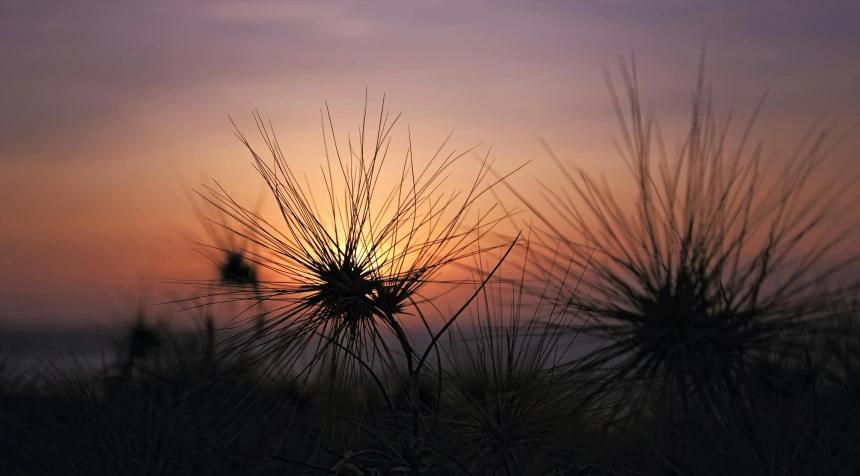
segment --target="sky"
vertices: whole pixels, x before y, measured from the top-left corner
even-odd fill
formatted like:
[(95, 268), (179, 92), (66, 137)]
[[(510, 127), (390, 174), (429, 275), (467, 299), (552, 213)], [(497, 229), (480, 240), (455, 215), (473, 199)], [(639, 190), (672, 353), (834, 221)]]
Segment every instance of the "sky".
[[(848, 125), (860, 118), (860, 35), (855, 30), (860, 4), (849, 0), (816, 1), (668, 0), (639, 1), (439, 0), (135, 2), (12, 0), (0, 5), (0, 265), (0, 325), (71, 326), (108, 320), (139, 289), (173, 278), (205, 273), (207, 263), (193, 251), (189, 237), (201, 231), (185, 200), (183, 181), (194, 186), (215, 179), (241, 201), (254, 200), (261, 185), (228, 117), (254, 140), (252, 109), (271, 119), (285, 152), (301, 171), (314, 174), (324, 157), (319, 109), (329, 103), (338, 133), (356, 132), (366, 89), (374, 111), (383, 95), (390, 110), (404, 113), (395, 135), (402, 146), (408, 125), (418, 158), (427, 156), (454, 130), (450, 148), (464, 149), (482, 143), (502, 172), (528, 162), (511, 182), (527, 195), (536, 191), (535, 180), (552, 183), (557, 175), (538, 138), (544, 138), (560, 156), (590, 170), (617, 175), (621, 165), (610, 142), (618, 130), (605, 85), (603, 70), (617, 71), (617, 56), (635, 53), (643, 94), (668, 125), (684, 121), (703, 43), (707, 42), (707, 69), (719, 108), (745, 118), (764, 91), (770, 93), (756, 133), (775, 156), (787, 149), (822, 111)], [(842, 148), (841, 161), (856, 161), (860, 143), (855, 136)], [(474, 175), (456, 174), (449, 184), (463, 188)]]

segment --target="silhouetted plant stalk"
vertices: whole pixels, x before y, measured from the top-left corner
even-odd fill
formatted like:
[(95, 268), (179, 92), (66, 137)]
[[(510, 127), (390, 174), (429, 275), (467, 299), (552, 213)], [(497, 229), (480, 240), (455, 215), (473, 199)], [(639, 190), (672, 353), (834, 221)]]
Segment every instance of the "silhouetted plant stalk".
[[(544, 279), (545, 286), (534, 300), (527, 289), (527, 270), (531, 263), (530, 241), (524, 240), (521, 265), (499, 272), (484, 286), (479, 289), (479, 298), (470, 306), (468, 320), (458, 322), (455, 332), (448, 335), (450, 340), (441, 374), (445, 376), (442, 394), (450, 413), (440, 421), (453, 439), (448, 443), (469, 469), (469, 474), (550, 474), (558, 462), (553, 460), (561, 455), (568, 458), (581, 447), (590, 430), (589, 424), (608, 402), (588, 401), (586, 392), (593, 376), (588, 372), (573, 372), (570, 367), (576, 348), (576, 336), (566, 332), (568, 328), (576, 325), (578, 309), (570, 305), (569, 287), (550, 287), (557, 283)], [(576, 283), (579, 277), (569, 274), (567, 263), (555, 261), (551, 270), (558, 272), (564, 283)], [(474, 268), (478, 279), (486, 279), (486, 268), (478, 263)]]
[[(129, 310), (117, 310), (120, 318), (117, 339), (114, 343), (115, 348), (116, 364), (120, 381), (127, 381), (139, 374), (152, 369), (146, 367), (159, 364), (160, 352), (164, 351), (163, 323), (156, 319), (152, 314), (146, 293), (141, 291), (129, 318), (121, 317)], [(110, 372), (109, 367), (103, 370)]]
[(630, 380), (663, 401), (679, 396), (686, 407), (690, 395), (712, 403), (751, 368), (764, 364), (770, 357), (800, 357), (807, 338), (821, 323), (829, 300), (840, 298), (857, 286), (843, 283), (824, 294), (822, 285), (839, 277), (839, 273), (857, 261), (858, 255), (843, 256), (833, 265), (827, 252), (841, 244), (856, 227), (857, 176), (837, 175), (835, 179), (815, 182), (817, 172), (845, 136), (832, 139), (829, 130), (816, 122), (784, 163), (771, 165), (779, 169), (770, 183), (762, 169), (762, 145), (748, 146), (750, 132), (763, 103), (757, 104), (735, 150), (728, 142), (730, 120), (719, 120), (713, 106), (710, 86), (706, 86), (702, 67), (694, 93), (689, 128), (683, 145), (675, 157), (666, 153), (657, 119), (643, 109), (634, 62), (620, 64), (624, 88), (620, 94), (607, 74), (610, 95), (621, 127), (622, 139), (616, 146), (638, 190), (632, 213), (618, 201), (606, 182), (575, 166), (566, 166), (549, 151), (569, 185), (558, 191), (544, 185), (545, 206), (527, 205), (545, 226), (545, 243), (563, 242), (576, 249), (579, 242), (595, 251), (575, 254), (592, 297), (574, 301), (592, 320), (585, 331), (607, 339), (607, 345), (589, 357), (590, 364), (607, 370), (607, 385)]
[[(188, 192), (187, 198), (195, 217), (201, 226), (209, 242), (194, 241), (200, 247), (197, 251), (210, 261), (215, 269), (217, 275), (208, 285), (219, 288), (219, 292), (214, 294), (210, 291), (206, 293), (207, 304), (211, 304), (213, 300), (221, 302), (243, 301), (249, 291), (253, 293), (255, 299), (254, 307), (260, 309), (263, 302), (260, 298), (259, 279), (257, 265), (248, 259), (246, 255), (255, 252), (254, 242), (233, 232), (228, 224), (235, 226), (231, 217), (219, 208), (211, 207), (208, 201), (195, 194)], [(258, 336), (262, 335), (264, 324), (264, 312), (258, 312), (255, 324)], [(254, 210), (259, 213), (266, 188), (263, 187)], [(213, 324), (211, 313), (204, 322), (207, 328)], [(189, 190), (185, 182), (181, 180), (182, 190)], [(211, 256), (214, 251), (215, 257)]]
[[(311, 361), (295, 372), (306, 381), (316, 369), (327, 369), (329, 386), (355, 388), (361, 375), (369, 375), (374, 385), (386, 391), (374, 365), (381, 365), (383, 374), (395, 370), (395, 354), (382, 336), (388, 331), (398, 344), (408, 367), (412, 412), (412, 437), (419, 436), (419, 420), (416, 396), (418, 377), (430, 351), (418, 354), (400, 320), (428, 298), (423, 290), (438, 280), (441, 270), (450, 264), (501, 247), (510, 250), (516, 241), (484, 248), (479, 243), (505, 216), (494, 217), (495, 206), (470, 218), (477, 200), (499, 181), (485, 184), (489, 163), (486, 158), (467, 192), (443, 193), (442, 188), (455, 163), (469, 151), (442, 155), (443, 144), (423, 169), (417, 170), (413, 161), (411, 139), (400, 169), (399, 181), (387, 193), (381, 193), (380, 172), (386, 160), (390, 141), (389, 134), (400, 115), (391, 120), (382, 102), (375, 137), (366, 134), (367, 108), (359, 132), (358, 145), (349, 140), (345, 151), (336, 139), (330, 112), (326, 117), (333, 140), (330, 147), (323, 125), (326, 161), (321, 168), (325, 195), (319, 207), (309, 184), (302, 185), (281, 150), (275, 132), (255, 113), (255, 121), (273, 160), (267, 164), (238, 129), (236, 134), (251, 153), (256, 167), (275, 199), (282, 223), (279, 227), (234, 201), (219, 185), (201, 195), (230, 221), (219, 226), (255, 245), (259, 251), (244, 250), (243, 260), (276, 276), (279, 280), (265, 280), (256, 275), (254, 296), (236, 297), (272, 303), (272, 307), (256, 317), (265, 321), (258, 360), (269, 368), (295, 364), (301, 355), (310, 349)], [(246, 275), (244, 265), (235, 264), (220, 284), (229, 289), (233, 275)], [(227, 349), (250, 345), (246, 334), (242, 333), (226, 342)], [(458, 311), (431, 341), (431, 348), (459, 315)]]
[(153, 323), (147, 321), (146, 314), (141, 311), (130, 324), (130, 326), (120, 345), (120, 354), (124, 360), (122, 364), (122, 372), (125, 377), (131, 377), (135, 368), (138, 363), (144, 362), (159, 348), (162, 340), (156, 327)]

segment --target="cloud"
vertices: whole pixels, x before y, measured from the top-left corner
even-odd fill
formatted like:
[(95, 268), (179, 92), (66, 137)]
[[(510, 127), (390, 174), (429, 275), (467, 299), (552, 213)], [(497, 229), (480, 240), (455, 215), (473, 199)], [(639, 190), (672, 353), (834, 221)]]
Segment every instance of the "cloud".
[[(6, 7), (0, 20), (0, 42), (4, 47), (0, 88), (8, 92), (0, 114), (0, 154), (8, 160), (26, 155), (29, 160), (51, 160), (55, 155), (35, 153), (39, 147), (97, 133), (120, 120), (134, 116), (140, 107), (169, 104), (174, 98), (210, 104), (224, 88), (252, 90), (257, 84), (281, 84), (281, 95), (303, 96), (309, 87), (325, 84), (333, 95), (359, 90), (369, 83), (399, 84), (417, 89), (449, 91), (451, 100), (480, 109), (503, 101), (520, 110), (541, 107), (561, 115), (576, 102), (577, 114), (598, 114), (606, 105), (597, 65), (612, 64), (612, 54), (637, 50), (647, 93), (673, 111), (684, 111), (687, 102), (676, 90), (692, 83), (699, 40), (710, 38), (709, 65), (729, 103), (744, 104), (770, 86), (813, 93), (789, 98), (795, 104), (781, 108), (806, 108), (829, 100), (847, 112), (860, 107), (860, 100), (848, 94), (860, 77), (860, 66), (850, 66), (848, 58), (860, 56), (860, 41), (851, 22), (860, 12), (856, 2), (837, 1), (824, 4), (772, 2), (659, 0), (651, 2), (603, 1), (409, 1), (382, 0), (355, 2), (269, 0), (252, 2), (39, 2), (17, 1)], [(832, 101), (839, 93), (846, 96), (844, 101)], [(819, 82), (826, 91), (813, 91)]]

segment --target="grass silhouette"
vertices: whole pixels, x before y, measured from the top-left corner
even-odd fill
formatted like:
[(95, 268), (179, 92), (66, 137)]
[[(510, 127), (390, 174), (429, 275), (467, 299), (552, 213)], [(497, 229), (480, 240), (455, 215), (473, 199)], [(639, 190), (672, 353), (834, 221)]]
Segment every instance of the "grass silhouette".
[[(347, 152), (342, 155), (337, 140), (333, 137), (334, 158), (327, 157), (323, 172), (328, 204), (319, 208), (312, 193), (301, 185), (281, 151), (276, 137), (255, 113), (256, 123), (274, 162), (271, 167), (258, 155), (242, 132), (236, 134), (253, 155), (256, 167), (277, 202), (284, 228), (280, 230), (261, 216), (239, 205), (221, 188), (209, 188), (205, 199), (232, 222), (220, 226), (257, 245), (261, 251), (250, 254), (249, 261), (278, 276), (279, 281), (255, 281), (254, 301), (272, 303), (276, 310), (266, 313), (266, 325), (254, 339), (263, 340), (259, 353), (292, 367), (300, 354), (311, 350), (312, 360), (294, 376), (308, 383), (313, 372), (317, 385), (323, 378), (332, 398), (340, 389), (362, 388), (374, 383), (385, 398), (387, 390), (373, 365), (379, 363), (383, 373), (394, 374), (398, 364), (393, 352), (399, 352), (406, 364), (411, 408), (410, 439), (414, 441), (419, 435), (420, 418), (416, 400), (419, 375), (429, 353), (416, 352), (399, 318), (426, 298), (421, 292), (445, 266), (487, 250), (473, 248), (498, 222), (486, 211), (473, 226), (465, 223), (473, 203), (493, 185), (483, 186), (487, 166), (481, 168), (471, 189), (463, 196), (442, 194), (439, 189), (452, 166), (465, 154), (435, 155), (424, 170), (415, 170), (410, 146), (401, 168), (401, 181), (386, 196), (377, 191), (379, 172), (387, 157), (389, 134), (397, 119), (390, 121), (383, 102), (374, 139), (366, 137), (366, 109), (356, 148), (350, 141)], [(223, 344), (233, 349), (249, 345), (247, 337), (241, 333)], [(388, 332), (400, 348), (392, 351), (381, 333)], [(232, 288), (236, 282), (222, 279), (220, 285)], [(397, 413), (389, 400), (388, 405), (393, 415)], [(335, 129), (328, 114), (332, 137)], [(458, 317), (450, 316), (448, 326)]]
[[(481, 291), (479, 300), (472, 308), (471, 320), (458, 326), (450, 336), (445, 357), (446, 366), (442, 369), (443, 403), (448, 405), (441, 419), (460, 458), (468, 463), (470, 474), (549, 474), (556, 468), (567, 467), (571, 457), (586, 454), (592, 458), (597, 449), (589, 442), (595, 439), (597, 422), (603, 417), (605, 401), (588, 400), (588, 392), (594, 383), (594, 375), (587, 371), (571, 371), (570, 358), (576, 339), (566, 332), (567, 327), (575, 325), (578, 310), (566, 304), (558, 295), (545, 293), (532, 300), (526, 289), (524, 274), (529, 262), (529, 245), (527, 239), (524, 244), (523, 262), (508, 273), (498, 273)], [(481, 267), (475, 266), (480, 276)]]
[[(857, 179), (822, 182), (816, 188), (813, 179), (841, 138), (829, 140), (829, 131), (813, 127), (769, 185), (762, 176), (762, 146), (748, 150), (747, 141), (761, 104), (757, 105), (735, 151), (728, 142), (729, 123), (717, 117), (702, 67), (693, 97), (688, 133), (678, 154), (670, 157), (663, 144), (658, 121), (644, 110), (638, 88), (635, 62), (622, 63), (623, 89), (619, 94), (609, 77), (609, 89), (622, 131), (622, 140), (617, 146), (636, 185), (637, 194), (632, 213), (620, 203), (607, 184), (578, 168), (565, 166), (553, 156), (569, 186), (559, 191), (545, 187), (548, 208), (558, 213), (552, 216), (529, 205), (546, 229), (545, 240), (592, 247), (593, 253), (579, 253), (578, 263), (593, 294), (576, 301), (576, 306), (592, 320), (585, 331), (603, 337), (610, 343), (587, 358), (613, 376), (607, 383), (634, 382), (657, 401), (677, 403), (691, 411), (726, 404), (722, 399), (752, 370), (768, 364), (773, 358), (801, 357), (810, 337), (825, 326), (827, 306), (857, 290), (854, 282), (826, 290), (824, 285), (857, 262), (858, 255), (846, 256), (831, 264), (827, 251), (843, 242), (856, 225), (850, 211), (857, 205)], [(585, 238), (579, 244), (569, 239), (568, 229)]]
[[(500, 203), (489, 210), (477, 207), (508, 176), (493, 177), (491, 163), (484, 157), (470, 189), (448, 193), (446, 179), (469, 151), (437, 154), (417, 168), (410, 143), (401, 164), (389, 159), (390, 135), (400, 116), (390, 117), (383, 103), (378, 116), (369, 119), (366, 102), (358, 137), (338, 141), (330, 111), (322, 116), (326, 157), (320, 168), (325, 190), (313, 190), (291, 167), (270, 124), (253, 114), (269, 157), (265, 159), (236, 128), (277, 208), (277, 220), (239, 203), (216, 182), (191, 202), (209, 240), (214, 278), (192, 282), (201, 294), (171, 302), (184, 312), (197, 312), (200, 329), (191, 335), (152, 321), (144, 306), (129, 324), (117, 350), (118, 373), (53, 375), (49, 386), (0, 366), (0, 467), (4, 474), (195, 474), (632, 475), (843, 475), (860, 473), (858, 454), (858, 291), (854, 282), (839, 281), (857, 260), (856, 254), (833, 260), (827, 251), (847, 240), (860, 187), (845, 173), (837, 181), (815, 182), (839, 138), (831, 141), (828, 127), (813, 128), (769, 183), (760, 146), (747, 146), (760, 104), (732, 150), (727, 122), (718, 117), (701, 69), (685, 141), (674, 157), (665, 152), (657, 120), (644, 110), (633, 62), (622, 63), (623, 91), (608, 87), (623, 132), (618, 148), (637, 187), (631, 209), (602, 180), (555, 159), (567, 184), (560, 190), (544, 187), (545, 203), (533, 203), (511, 187), (537, 223), (510, 239), (495, 232), (512, 214)], [(450, 311), (438, 304), (441, 290), (454, 287), (467, 296)], [(470, 278), (446, 283), (445, 270), (454, 266), (469, 270)], [(399, 181), (386, 190), (381, 170), (399, 170)], [(581, 339), (599, 337), (592, 350)], [(429, 314), (444, 317), (434, 329)], [(224, 312), (232, 326), (219, 327)]]

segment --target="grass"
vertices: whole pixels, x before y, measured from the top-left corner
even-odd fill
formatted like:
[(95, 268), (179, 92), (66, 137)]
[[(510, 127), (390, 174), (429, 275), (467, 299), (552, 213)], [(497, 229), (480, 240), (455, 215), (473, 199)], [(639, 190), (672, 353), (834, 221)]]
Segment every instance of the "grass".
[[(270, 125), (253, 115), (270, 158), (264, 159), (237, 128), (278, 211), (276, 220), (240, 204), (216, 182), (191, 200), (208, 240), (213, 278), (189, 283), (200, 291), (191, 299), (172, 301), (184, 313), (196, 313), (200, 330), (186, 335), (153, 320), (146, 305), (132, 316), (118, 341), (116, 364), (97, 374), (83, 372), (29, 376), (4, 363), (0, 368), (0, 461), (5, 474), (205, 474), (640, 475), (859, 475), (858, 442), (858, 288), (835, 279), (856, 263), (856, 255), (831, 260), (827, 250), (842, 243), (853, 226), (854, 180), (846, 176), (816, 188), (816, 178), (835, 144), (826, 128), (812, 130), (770, 183), (763, 171), (761, 147), (747, 145), (759, 106), (732, 150), (728, 124), (717, 115), (702, 73), (697, 81), (687, 137), (676, 155), (665, 153), (657, 120), (643, 110), (634, 63), (622, 63), (623, 94), (608, 83), (623, 135), (618, 147), (638, 190), (632, 204), (622, 204), (603, 181), (555, 159), (566, 184), (560, 189), (544, 188), (545, 203), (533, 203), (518, 195), (536, 224), (507, 239), (497, 230), (514, 215), (504, 206), (477, 208), (507, 176), (495, 176), (490, 162), (483, 158), (470, 189), (448, 192), (447, 176), (461, 173), (463, 152), (438, 153), (418, 168), (409, 144), (393, 188), (383, 188), (380, 171), (391, 169), (390, 134), (397, 121), (384, 108), (371, 120), (365, 110), (358, 137), (338, 141), (330, 111), (321, 116), (327, 156), (320, 169), (326, 190), (315, 193), (291, 168)], [(455, 287), (466, 296), (451, 310), (440, 307), (440, 294)], [(469, 269), (470, 279), (445, 282), (446, 268)], [(585, 335), (599, 338), (594, 349), (577, 356)]]
[[(447, 406), (441, 420), (448, 430), (461, 459), (469, 462), (469, 472), (473, 474), (523, 474), (529, 471), (544, 474), (564, 465), (572, 455), (594, 456), (592, 444), (605, 402), (589, 401), (586, 392), (593, 383), (593, 374), (571, 372), (567, 362), (574, 340), (559, 330), (576, 319), (577, 310), (565, 305), (559, 305), (556, 296), (541, 297), (531, 302), (524, 288), (522, 271), (512, 277), (499, 273), (481, 289), (479, 301), (473, 308), (470, 322), (457, 327), (450, 337), (441, 380), (444, 386), (441, 396)], [(523, 265), (529, 261), (527, 248)]]
[[(773, 165), (777, 180), (768, 183), (762, 169), (762, 147), (747, 145), (761, 104), (757, 105), (735, 148), (730, 144), (730, 122), (717, 115), (702, 67), (693, 96), (687, 137), (675, 155), (666, 152), (658, 121), (642, 108), (634, 62), (622, 64), (623, 88), (620, 94), (609, 79), (610, 92), (622, 132), (622, 141), (616, 144), (638, 192), (632, 210), (622, 205), (606, 182), (553, 156), (568, 185), (559, 191), (544, 186), (546, 201), (542, 208), (527, 204), (545, 227), (545, 243), (565, 243), (573, 250), (581, 251), (566, 230), (573, 230), (592, 251), (573, 255), (592, 294), (576, 301), (576, 305), (592, 319), (586, 330), (612, 343), (590, 357), (592, 365), (604, 369), (619, 381), (636, 381), (651, 400), (675, 403), (697, 413), (696, 404), (721, 405), (728, 390), (743, 382), (748, 372), (768, 364), (770, 360), (802, 357), (809, 337), (826, 326), (828, 305), (855, 293), (856, 283), (839, 283), (834, 279), (857, 262), (858, 255), (834, 257), (827, 251), (842, 244), (857, 224), (851, 212), (858, 203), (856, 180), (814, 181), (840, 139), (830, 140), (831, 131), (813, 126), (788, 159)], [(827, 283), (842, 284), (825, 289)]]

